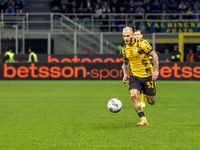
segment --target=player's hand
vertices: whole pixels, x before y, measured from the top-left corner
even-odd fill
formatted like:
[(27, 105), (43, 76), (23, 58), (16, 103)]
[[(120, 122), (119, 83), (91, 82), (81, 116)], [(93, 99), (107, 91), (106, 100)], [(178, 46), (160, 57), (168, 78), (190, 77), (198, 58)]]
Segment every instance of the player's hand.
[(154, 71), (156, 72), (153, 72), (152, 76), (152, 80), (155, 81), (156, 81), (159, 75), (158, 71)]
[(123, 79), (123, 83), (126, 84), (127, 82), (127, 77), (128, 79), (127, 75), (124, 75)]

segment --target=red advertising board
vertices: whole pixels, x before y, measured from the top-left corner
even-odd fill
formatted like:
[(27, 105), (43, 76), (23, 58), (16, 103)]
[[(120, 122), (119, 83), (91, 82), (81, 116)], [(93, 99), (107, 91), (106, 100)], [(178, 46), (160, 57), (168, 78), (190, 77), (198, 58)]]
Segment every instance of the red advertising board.
[[(3, 63), (5, 64), (0, 64), (0, 80), (57, 80), (122, 80), (123, 74), (121, 67), (122, 63), (68, 63), (70, 64), (62, 63), (19, 63), (9, 64)], [(159, 80), (200, 80), (200, 67), (199, 63), (160, 63), (159, 76)]]

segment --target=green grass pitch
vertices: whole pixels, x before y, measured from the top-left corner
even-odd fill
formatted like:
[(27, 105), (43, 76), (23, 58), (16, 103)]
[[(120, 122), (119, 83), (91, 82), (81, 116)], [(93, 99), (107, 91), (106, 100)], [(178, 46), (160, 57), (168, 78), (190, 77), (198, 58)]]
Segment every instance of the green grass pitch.
[[(128, 90), (128, 86), (119, 81), (0, 81), (0, 149), (3, 150), (117, 150), (136, 150), (140, 149), (149, 150), (200, 150), (200, 140), (200, 81), (157, 81), (157, 95), (156, 104), (152, 106), (147, 104), (144, 110), (150, 125), (148, 126), (138, 126), (136, 125), (140, 120), (133, 108)], [(120, 112), (115, 114), (108, 111), (107, 106), (107, 102), (112, 98), (118, 98), (123, 102), (123, 107)]]

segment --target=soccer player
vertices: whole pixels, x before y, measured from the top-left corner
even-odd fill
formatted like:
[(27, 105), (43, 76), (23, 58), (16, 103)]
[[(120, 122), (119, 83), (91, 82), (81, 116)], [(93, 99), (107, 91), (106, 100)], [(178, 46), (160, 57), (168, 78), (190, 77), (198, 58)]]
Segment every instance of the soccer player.
[[(140, 30), (136, 30), (134, 33), (134, 38), (137, 39), (142, 39), (143, 37), (142, 31)], [(141, 94), (142, 96), (141, 95), (142, 98), (141, 103), (142, 107), (145, 107), (145, 102), (147, 98), (145, 93), (144, 95), (143, 91)], [(149, 60), (152, 60), (152, 58), (153, 57), (149, 56)]]
[(140, 30), (136, 30), (134, 33), (134, 38), (137, 39), (142, 39), (143, 38), (142, 31)]
[[(126, 26), (123, 30), (123, 38), (126, 45), (124, 47), (122, 51), (124, 59), (123, 66), (123, 71), (124, 75), (123, 79), (123, 83), (126, 83), (127, 81), (128, 72), (129, 68), (129, 62), (130, 64), (130, 73), (129, 86), (129, 90), (133, 104), (134, 108), (141, 120), (141, 122), (136, 124), (141, 126), (145, 125), (149, 125), (146, 118), (141, 104), (139, 100), (139, 96), (141, 91), (143, 90), (144, 94), (146, 94), (148, 103), (152, 105), (155, 103), (155, 99), (156, 91), (155, 82), (158, 77), (158, 72), (159, 64), (158, 57), (155, 51), (153, 51), (151, 46), (146, 40), (140, 39), (136, 39), (134, 38), (134, 34), (132, 28)], [(154, 68), (153, 67), (149, 60), (149, 56), (152, 56)]]

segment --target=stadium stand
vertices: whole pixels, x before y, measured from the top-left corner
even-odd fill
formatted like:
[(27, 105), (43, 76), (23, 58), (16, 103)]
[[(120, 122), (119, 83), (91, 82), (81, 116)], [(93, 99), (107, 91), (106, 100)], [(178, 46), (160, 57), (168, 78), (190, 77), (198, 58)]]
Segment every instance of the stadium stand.
[[(111, 1), (105, 0), (81, 0), (78, 2), (75, 0), (50, 0), (50, 8), (52, 12), (58, 12), (62, 13), (80, 25), (93, 31), (110, 32), (121, 32), (123, 27), (128, 25), (129, 26), (133, 26), (133, 20), (147, 19), (148, 20), (166, 20), (189, 19), (199, 19), (200, 15), (194, 15), (200, 13), (200, 4), (198, 0), (109, 0)], [(167, 49), (171, 49), (172, 45), (167, 47)], [(165, 53), (163, 47), (161, 53)], [(87, 16), (88, 12), (91, 16)], [(94, 20), (93, 24), (91, 20)], [(90, 27), (93, 26), (93, 29)]]
[(24, 0), (1, 0), (0, 3), (0, 12), (3, 13), (22, 13), (23, 11), (24, 4), (25, 6)]
[[(23, 28), (32, 31), (47, 31), (56, 32), (60, 31), (64, 34), (68, 35), (68, 32), (74, 33), (74, 31), (83, 32), (93, 35), (96, 32), (104, 32), (107, 37), (106, 33), (117, 32), (121, 33), (123, 26), (130, 26), (136, 29), (140, 28), (143, 31), (147, 26), (143, 25), (139, 20), (161, 20), (194, 19), (197, 21), (200, 17), (199, 12), (200, 8), (200, 4), (198, 0), (129, 0), (79, 0), (81, 1), (73, 0), (26, 0), (25, 2), (22, 0), (2, 0), (0, 3), (0, 11), (5, 14), (4, 17), (4, 29), (14, 29), (16, 22), (16, 17), (10, 13), (17, 13), (16, 16), (19, 15), (19, 19), (17, 19), (18, 29)], [(160, 53), (164, 53), (165, 48), (169, 49), (170, 53), (173, 45), (178, 43), (174, 43), (166, 48), (162, 47)], [(155, 33), (148, 28), (149, 32), (143, 32), (145, 34), (150, 33)], [(111, 43), (113, 42), (104, 41), (104, 45), (109, 45), (106, 43)], [(90, 38), (90, 43), (94, 42), (94, 38)], [(80, 35), (86, 40), (86, 35)], [(114, 42), (119, 41), (117, 40), (113, 39)], [(100, 37), (98, 37), (97, 40), (98, 42)], [(153, 37), (147, 37), (150, 39)], [(195, 48), (193, 52), (196, 52)], [(9, 22), (11, 19), (12, 23)], [(11, 38), (14, 36), (12, 34)], [(159, 33), (160, 31), (156, 32)]]
[[(94, 10), (90, 10), (91, 13), (95, 13), (97, 10), (95, 9), (97, 9), (103, 13), (127, 13), (131, 12), (136, 13), (140, 12), (143, 13), (162, 13), (164, 9), (167, 13), (199, 13), (200, 9), (200, 4), (198, 0), (148, 0), (144, 1), (136, 0), (138, 1), (128, 0), (123, 1), (121, 0), (113, 0), (109, 1), (101, 0), (82, 0), (78, 3), (74, 0), (50, 0), (50, 7), (53, 13), (55, 9), (62, 13), (63, 13), (62, 7), (66, 7), (64, 13), (72, 13), (74, 8), (75, 9), (77, 13), (88, 13), (88, 9), (92, 8)], [(116, 11), (112, 9), (114, 8), (112, 7), (116, 8)], [(81, 9), (82, 10), (81, 12), (77, 11)], [(98, 5), (98, 9), (97, 7), (96, 5)]]
[[(126, 25), (130, 23), (131, 25), (133, 20), (144, 19), (156, 19), (156, 20), (160, 19), (164, 20), (189, 19), (199, 19), (200, 15), (194, 15), (200, 12), (200, 4), (198, 0), (148, 0), (144, 1), (138, 0), (137, 1), (129, 0), (121, 1), (123, 0), (113, 0), (109, 1), (105, 0), (82, 0), (78, 2), (74, 0), (50, 0), (50, 8), (52, 12), (62, 13), (69, 17), (76, 22), (82, 25), (86, 25), (87, 24), (86, 29), (89, 25), (86, 21), (94, 19), (96, 24), (101, 31), (106, 32), (106, 31), (117, 32), (121, 31), (123, 25), (126, 20)], [(111, 24), (110, 30), (105, 30), (101, 25), (106, 26), (106, 22), (110, 22), (107, 24)], [(90, 16), (87, 15), (89, 12)], [(107, 16), (103, 16), (103, 14)]]

